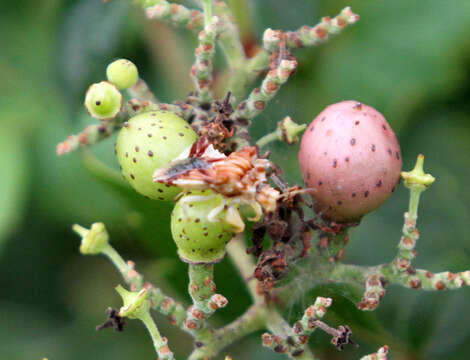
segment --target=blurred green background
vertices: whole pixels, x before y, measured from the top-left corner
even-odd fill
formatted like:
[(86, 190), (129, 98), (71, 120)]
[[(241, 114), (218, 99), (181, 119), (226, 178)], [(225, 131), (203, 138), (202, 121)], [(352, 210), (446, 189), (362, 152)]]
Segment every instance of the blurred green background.
[[(56, 157), (55, 144), (93, 122), (81, 106), (87, 86), (104, 78), (105, 65), (119, 56), (133, 60), (160, 99), (167, 101), (185, 96), (192, 86), (187, 74), (193, 59), (195, 37), (184, 30), (175, 30), (161, 23), (144, 21), (142, 11), (126, 0), (114, 0), (106, 5), (99, 0), (0, 1), (0, 304), (0, 359), (143, 359), (155, 358), (150, 340), (140, 324), (132, 321), (125, 333), (95, 332), (94, 327), (104, 320), (107, 306), (119, 307), (119, 299), (113, 289), (120, 281), (113, 267), (105, 259), (78, 255), (78, 237), (69, 229), (75, 221), (86, 226), (95, 221), (106, 222), (114, 243), (124, 257), (135, 260), (140, 271), (176, 297), (187, 302), (185, 266), (177, 260), (168, 227), (170, 205), (154, 203), (105, 184), (85, 166), (79, 153)], [(304, 24), (315, 24), (323, 15), (335, 15), (347, 4), (362, 16), (360, 22), (323, 46), (296, 52), (301, 63), (297, 73), (253, 125), (252, 134), (255, 139), (274, 129), (277, 121), (289, 114), (298, 122), (308, 122), (328, 104), (352, 98), (377, 108), (386, 116), (401, 142), (405, 169), (411, 168), (418, 153), (426, 154), (425, 166), (438, 180), (423, 196), (419, 222), (421, 234), (416, 265), (433, 271), (470, 269), (470, 39), (470, 1), (402, 0), (387, 1), (341, 0), (230, 0), (245, 35), (254, 34), (259, 40), (265, 28), (295, 29)], [(310, 340), (321, 359), (356, 359), (386, 343), (391, 346), (393, 359), (461, 359), (469, 357), (470, 288), (455, 292), (423, 293), (389, 286), (384, 301), (374, 314), (357, 311), (344, 292), (322, 289), (315, 292), (335, 298), (327, 319), (332, 325), (349, 324), (362, 348), (337, 352), (320, 333)], [(354, 230), (344, 261), (370, 265), (391, 260), (400, 236), (402, 216), (407, 204), (407, 193), (402, 186), (381, 209), (365, 218), (361, 226)], [(218, 288), (231, 302), (213, 321), (220, 324), (235, 318), (248, 304), (248, 296), (227, 259), (215, 268)], [(274, 143), (271, 147), (273, 159), (282, 166), (291, 183), (301, 183), (296, 157), (297, 148)], [(257, 335), (227, 349), (234, 359), (278, 359), (282, 358), (262, 348)], [(158, 317), (158, 323), (179, 359), (191, 349), (190, 339)], [(118, 168), (112, 152), (113, 138), (92, 148), (94, 154), (112, 168)], [(298, 295), (298, 305), (287, 308), (286, 315), (293, 322), (314, 297), (313, 293)], [(223, 58), (218, 58), (217, 68), (223, 67)], [(306, 284), (298, 283), (299, 294)]]

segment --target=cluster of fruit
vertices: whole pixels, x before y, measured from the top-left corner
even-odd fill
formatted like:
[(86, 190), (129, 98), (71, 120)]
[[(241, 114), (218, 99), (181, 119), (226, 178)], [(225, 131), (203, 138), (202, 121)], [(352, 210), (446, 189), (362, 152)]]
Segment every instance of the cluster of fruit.
[[(267, 160), (257, 158), (257, 149), (249, 146), (227, 156), (214, 148), (205, 138), (201, 138), (185, 120), (170, 111), (149, 111), (138, 114), (125, 122), (118, 136), (115, 150), (123, 176), (137, 192), (150, 199), (168, 201), (177, 200), (171, 219), (171, 231), (182, 260), (191, 263), (215, 263), (225, 256), (225, 246), (237, 232), (244, 231), (244, 221), (240, 215), (240, 204), (249, 203), (258, 213), (257, 220), (262, 212), (273, 212), (281, 191), (267, 185), (266, 168)], [(313, 197), (316, 212), (326, 220), (338, 223), (357, 223), (363, 215), (375, 209), (390, 196), (399, 180), (402, 161), (399, 144), (394, 133), (383, 116), (373, 108), (354, 101), (345, 101), (329, 106), (314, 119), (302, 137), (299, 155), (300, 168), (308, 191)], [(102, 120), (115, 117), (122, 107), (122, 95), (119, 91), (134, 86), (138, 80), (138, 70), (132, 62), (122, 59), (109, 64), (106, 72), (108, 80), (92, 85), (86, 94), (85, 105), (91, 115)], [(247, 187), (242, 180), (248, 173), (253, 185), (251, 201), (239, 201), (247, 197)], [(227, 183), (231, 186), (229, 192), (214, 185)]]

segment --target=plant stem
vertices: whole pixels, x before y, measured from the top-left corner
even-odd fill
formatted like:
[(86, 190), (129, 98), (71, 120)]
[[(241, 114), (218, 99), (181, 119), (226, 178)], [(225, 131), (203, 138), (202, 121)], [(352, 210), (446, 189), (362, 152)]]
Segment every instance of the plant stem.
[(138, 318), (143, 322), (147, 329), (152, 339), (153, 344), (157, 354), (160, 360), (166, 360), (175, 359), (173, 354), (168, 347), (166, 338), (162, 338), (162, 337), (153, 319), (148, 311), (146, 311)]
[(264, 136), (257, 141), (256, 144), (260, 149), (267, 145), (268, 144), (274, 141), (279, 140), (278, 134), (277, 130), (275, 131), (270, 133)]
[(189, 356), (188, 360), (199, 360), (208, 359), (218, 354), (222, 349), (248, 335), (263, 328), (266, 316), (266, 311), (262, 304), (252, 306), (240, 317), (231, 323), (221, 328), (216, 330), (205, 338), (201, 338), (200, 340), (203, 346), (194, 350), (192, 354)]
[(242, 278), (245, 282), (254, 303), (256, 304), (260, 304), (264, 303), (264, 296), (259, 293), (258, 288), (258, 282), (254, 276), (255, 263), (252, 259), (246, 252), (244, 244), (244, 234), (240, 234), (232, 240), (227, 246), (227, 252), (232, 262), (238, 270)]
[(215, 292), (215, 285), (213, 281), (213, 276), (214, 264), (189, 264), (189, 282), (188, 291), (192, 299), (194, 307), (198, 310), (204, 313), (213, 313), (209, 307), (209, 302), (211, 297)]
[(204, 18), (204, 23), (206, 27), (209, 24), (212, 17), (212, 0), (202, 0), (203, 4)]

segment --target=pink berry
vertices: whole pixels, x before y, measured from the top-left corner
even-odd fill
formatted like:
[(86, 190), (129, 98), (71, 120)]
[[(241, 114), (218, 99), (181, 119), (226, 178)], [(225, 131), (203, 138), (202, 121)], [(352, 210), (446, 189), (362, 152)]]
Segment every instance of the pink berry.
[(371, 107), (355, 101), (343, 101), (329, 106), (320, 113), (308, 127), (302, 138), (299, 154), (300, 167), (304, 181), (312, 191), (312, 195), (315, 201), (315, 209), (326, 219), (338, 222), (355, 222), (360, 220), (362, 216), (372, 211), (382, 204), (392, 193), (399, 180), (402, 163), (400, 148), (395, 134), (381, 113)]

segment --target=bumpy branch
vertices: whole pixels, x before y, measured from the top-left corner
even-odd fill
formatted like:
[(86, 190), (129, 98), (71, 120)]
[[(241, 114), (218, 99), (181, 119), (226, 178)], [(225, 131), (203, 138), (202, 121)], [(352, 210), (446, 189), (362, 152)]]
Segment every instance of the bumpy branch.
[(193, 78), (197, 92), (198, 99), (200, 104), (210, 104), (213, 99), (213, 93), (212, 89), (213, 83), (213, 79), (212, 75), (213, 69), (213, 59), (215, 52), (215, 40), (220, 26), (218, 17), (212, 17), (212, 7), (211, 0), (204, 0), (204, 10), (205, 22), (204, 29), (199, 34), (199, 44), (196, 50), (196, 61), (191, 70), (191, 75)]
[(266, 106), (267, 102), (271, 100), (276, 94), (281, 86), (285, 83), (297, 68), (297, 60), (292, 57), (284, 58), (284, 54), (280, 51), (278, 58), (274, 58), (272, 62), (272, 67), (263, 81), (260, 88), (254, 89), (247, 99), (241, 103), (239, 105), (232, 118), (249, 120), (255, 117), (263, 111)]
[(155, 96), (151, 90), (149, 88), (147, 84), (143, 79), (139, 79), (136, 84), (131, 87), (132, 88), (127, 89), (127, 91), (130, 97), (142, 102), (146, 101), (154, 103), (158, 102)]
[(331, 305), (332, 301), (331, 299), (327, 298), (318, 297), (313, 305), (306, 309), (304, 315), (301, 320), (295, 323), (289, 335), (283, 337), (266, 333), (262, 334), (262, 340), (263, 346), (271, 348), (274, 352), (286, 354), (293, 358), (297, 358), (304, 353), (310, 336), (319, 325), (315, 322), (324, 316), (327, 308)]
[(276, 51), (284, 37), (287, 43), (287, 47), (292, 49), (306, 47), (315, 46), (329, 39), (330, 35), (337, 34), (348, 25), (356, 23), (359, 19), (359, 15), (353, 13), (350, 7), (347, 7), (342, 10), (340, 14), (332, 19), (329, 17), (324, 17), (319, 24), (313, 27), (305, 26), (296, 31), (283, 32), (278, 30), (267, 29), (264, 34), (263, 39), (264, 48), (270, 52)]
[[(215, 288), (212, 280), (212, 276), (207, 273), (211, 269), (198, 268), (193, 271), (191, 285), (196, 306), (191, 306), (187, 310), (179, 303), (167, 295), (160, 289), (147, 282), (144, 282), (143, 276), (135, 270), (135, 264), (131, 261), (126, 262), (113, 247), (109, 244), (107, 231), (102, 223), (94, 223), (90, 230), (77, 225), (73, 225), (73, 230), (79, 234), (82, 238), (80, 250), (84, 255), (96, 255), (101, 254), (107, 256), (119, 271), (121, 275), (132, 291), (146, 290), (151, 304), (151, 308), (168, 317), (171, 324), (176, 325), (196, 338), (207, 336), (210, 331), (206, 326), (200, 326), (195, 320), (199, 321), (205, 319), (217, 309), (226, 305), (228, 300), (219, 295), (214, 295), (205, 300), (208, 291), (214, 292)], [(202, 309), (208, 313), (205, 313), (198, 308)]]
[[(79, 148), (93, 145), (109, 137), (114, 132), (119, 130), (124, 122), (135, 115), (149, 111), (171, 111), (186, 120), (192, 117), (195, 113), (194, 107), (181, 101), (177, 101), (172, 104), (156, 103), (147, 100), (130, 99), (126, 104), (122, 110), (114, 119), (101, 121), (99, 124), (94, 124), (87, 127), (78, 134), (68, 136), (65, 140), (57, 145), (56, 150), (58, 156), (63, 155), (78, 150)], [(140, 96), (141, 99), (145, 98), (145, 96)]]
[[(189, 264), (189, 282), (188, 291), (194, 304), (188, 308), (187, 314), (187, 318), (185, 321), (185, 325), (188, 329), (195, 330), (202, 330), (206, 328), (205, 319), (209, 318), (217, 309), (225, 307), (228, 302), (226, 298), (219, 294), (215, 294), (215, 284), (213, 281), (214, 264), (205, 264), (197, 265)], [(197, 338), (201, 337), (201, 333), (195, 337)]]
[(91, 125), (87, 127), (81, 132), (75, 135), (71, 135), (67, 137), (64, 141), (58, 144), (56, 148), (56, 152), (58, 156), (74, 151), (78, 149), (82, 146), (89, 146), (94, 144), (110, 136), (119, 126), (116, 121), (112, 120), (103, 121), (99, 124)]
[(197, 33), (202, 30), (204, 23), (203, 15), (200, 11), (189, 9), (182, 5), (169, 2), (165, 0), (140, 0), (141, 4), (145, 9), (146, 16), (150, 19), (156, 19), (165, 21), (178, 26), (185, 27)]
[(365, 356), (360, 359), (361, 360), (387, 360), (388, 358), (389, 347), (386, 345), (382, 346), (384, 347), (379, 348), (379, 349), (376, 353)]

